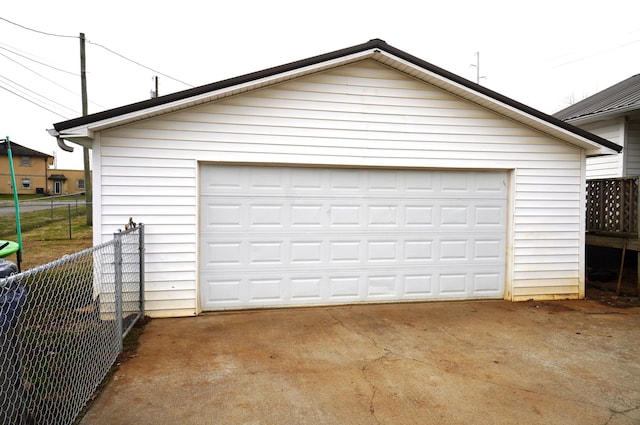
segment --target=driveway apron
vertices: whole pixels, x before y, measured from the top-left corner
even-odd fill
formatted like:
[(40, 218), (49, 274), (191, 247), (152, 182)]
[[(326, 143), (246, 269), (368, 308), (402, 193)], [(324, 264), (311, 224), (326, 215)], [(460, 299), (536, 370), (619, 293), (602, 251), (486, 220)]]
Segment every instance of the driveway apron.
[(83, 418), (82, 425), (121, 424), (461, 424), (592, 424), (627, 425), (640, 423), (640, 308), (616, 308), (593, 301), (565, 301), (513, 303), (505, 301), (470, 301), (368, 305), (210, 313), (191, 318), (154, 319), (145, 327), (137, 357), (123, 363)]

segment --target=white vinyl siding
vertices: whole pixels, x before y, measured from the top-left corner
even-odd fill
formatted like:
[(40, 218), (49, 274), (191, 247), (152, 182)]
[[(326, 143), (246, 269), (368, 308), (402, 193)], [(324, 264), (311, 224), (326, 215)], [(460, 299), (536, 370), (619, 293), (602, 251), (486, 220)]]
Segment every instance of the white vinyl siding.
[(606, 121), (580, 125), (580, 127), (597, 135), (624, 147), (622, 153), (618, 154), (600, 156), (587, 158), (587, 179), (620, 177), (624, 175), (624, 167), (625, 155), (627, 155), (626, 148), (624, 145), (625, 140), (624, 136), (625, 132), (624, 120), (615, 119)]
[(258, 164), (283, 164), (325, 166), (485, 170), (511, 170), (509, 245), (506, 299), (577, 297), (583, 287), (582, 233), (584, 158), (583, 151), (414, 79), (371, 60), (367, 60), (226, 99), (103, 132), (99, 138), (100, 196), (99, 231), (106, 240), (131, 217), (147, 225), (146, 275), (147, 309), (154, 317), (198, 313), (197, 260), (198, 162)]

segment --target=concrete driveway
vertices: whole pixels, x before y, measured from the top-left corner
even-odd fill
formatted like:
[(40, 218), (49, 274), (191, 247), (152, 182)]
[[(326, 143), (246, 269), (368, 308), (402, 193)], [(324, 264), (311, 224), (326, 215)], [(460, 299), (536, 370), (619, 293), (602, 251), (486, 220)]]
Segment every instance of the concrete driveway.
[(273, 310), (208, 314), (193, 318), (152, 320), (146, 328), (137, 357), (123, 364), (84, 418), (83, 425), (116, 424), (522, 424), (630, 425), (640, 423), (640, 308), (616, 308), (593, 301), (567, 301), (512, 303), (504, 301), (468, 302), (439, 302)]

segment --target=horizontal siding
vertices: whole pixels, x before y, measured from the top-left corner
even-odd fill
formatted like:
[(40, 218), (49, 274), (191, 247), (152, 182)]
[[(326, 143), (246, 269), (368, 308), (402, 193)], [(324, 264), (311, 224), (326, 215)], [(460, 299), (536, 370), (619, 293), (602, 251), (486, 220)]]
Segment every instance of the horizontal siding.
[(587, 179), (622, 177), (622, 154), (619, 155), (608, 155), (596, 157), (590, 157), (586, 159), (587, 169)]
[(131, 216), (147, 225), (147, 290), (154, 295), (146, 305), (150, 314), (158, 316), (192, 314), (197, 310), (197, 244), (198, 162), (223, 162), (361, 167), (400, 167), (514, 170), (513, 239), (512, 295), (538, 297), (575, 293), (581, 284), (582, 151), (377, 63), (365, 61), (297, 80), (107, 131), (100, 136), (100, 192), (102, 233), (106, 236)]
[(580, 239), (575, 236), (582, 234), (582, 212), (580, 199), (582, 180), (578, 174), (566, 173), (558, 177), (556, 171), (552, 169), (542, 175), (530, 170), (518, 170), (516, 181), (518, 194), (514, 207), (514, 227), (519, 230), (514, 234), (514, 273), (519, 279), (513, 290), (513, 300), (568, 298), (569, 297), (578, 298), (579, 292), (582, 258)]
[(608, 121), (592, 123), (581, 126), (584, 129), (624, 147), (622, 153), (613, 155), (608, 155), (590, 158), (587, 158), (587, 179), (600, 178), (611, 178), (623, 176), (623, 170), (624, 158), (627, 153), (624, 138), (624, 123), (619, 120), (608, 120)]
[(619, 119), (614, 119), (612, 120), (602, 121), (581, 125), (580, 127), (590, 132), (606, 139), (621, 146), (624, 146), (623, 131), (624, 121)]

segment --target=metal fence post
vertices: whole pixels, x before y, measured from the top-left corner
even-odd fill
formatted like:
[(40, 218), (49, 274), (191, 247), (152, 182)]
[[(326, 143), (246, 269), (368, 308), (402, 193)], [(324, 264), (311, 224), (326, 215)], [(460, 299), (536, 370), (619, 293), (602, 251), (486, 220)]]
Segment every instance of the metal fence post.
[(69, 239), (72, 240), (72, 231), (71, 212), (71, 205), (69, 204), (67, 204), (68, 208), (68, 221), (69, 235)]
[(145, 249), (144, 224), (140, 223), (139, 228), (139, 284), (140, 316), (142, 319), (145, 315), (145, 262), (144, 255)]
[(122, 336), (123, 329), (122, 328), (122, 313), (123, 309), (122, 302), (122, 236), (121, 232), (114, 233), (114, 238), (115, 242), (114, 247), (114, 268), (115, 275), (114, 280), (115, 286), (114, 290), (115, 302), (115, 321), (116, 327), (119, 331), (120, 338), (119, 339), (119, 350), (121, 351), (123, 347)]

